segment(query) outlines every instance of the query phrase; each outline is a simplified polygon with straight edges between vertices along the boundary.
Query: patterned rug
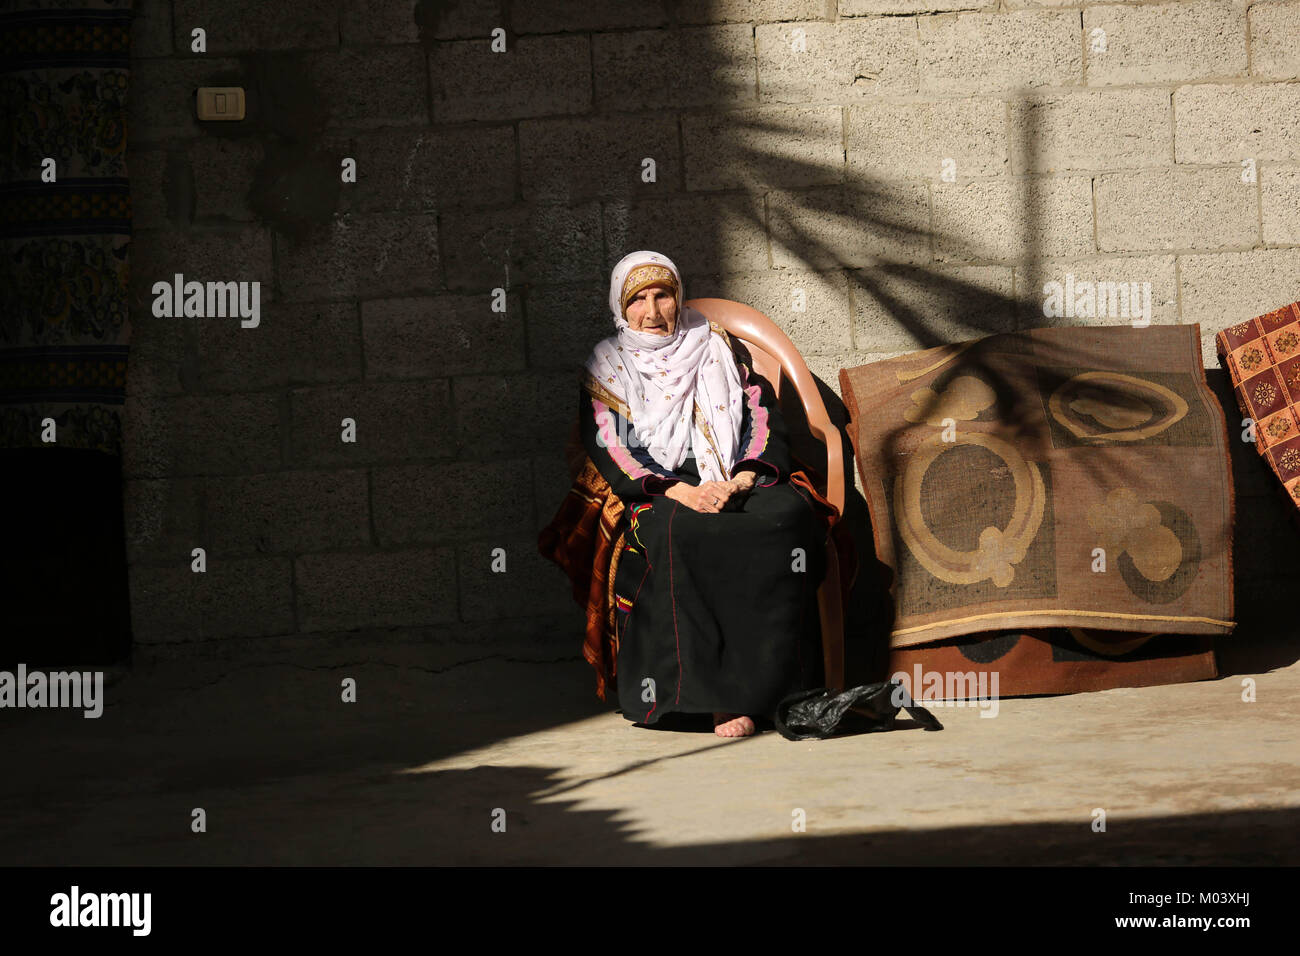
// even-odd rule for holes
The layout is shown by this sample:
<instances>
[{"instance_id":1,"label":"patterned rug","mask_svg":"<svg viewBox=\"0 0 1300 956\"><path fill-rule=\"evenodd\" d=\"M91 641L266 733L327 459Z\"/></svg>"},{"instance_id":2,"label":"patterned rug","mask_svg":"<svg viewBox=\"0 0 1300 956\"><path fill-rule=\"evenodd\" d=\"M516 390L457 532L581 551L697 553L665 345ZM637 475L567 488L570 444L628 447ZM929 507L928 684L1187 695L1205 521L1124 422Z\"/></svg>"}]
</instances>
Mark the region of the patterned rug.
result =
<instances>
[{"instance_id":1,"label":"patterned rug","mask_svg":"<svg viewBox=\"0 0 1300 956\"><path fill-rule=\"evenodd\" d=\"M1300 510L1300 302L1296 302L1220 332L1216 337L1217 350L1223 366L1227 369L1242 413L1255 422L1255 445L1281 483L1292 505ZM1300 520L1300 511L1293 516Z\"/></svg>"},{"instance_id":2,"label":"patterned rug","mask_svg":"<svg viewBox=\"0 0 1300 956\"><path fill-rule=\"evenodd\" d=\"M7 3L0 14L0 94L10 135L6 138L0 174L0 227L3 231L4 270L0 270L0 447L48 447L94 449L120 456L129 328L127 309L131 201L125 161L131 1L83 0L74 4L21 4L38 9L15 10ZM42 441L42 421L48 417L56 423L57 446Z\"/></svg>"},{"instance_id":3,"label":"patterned rug","mask_svg":"<svg viewBox=\"0 0 1300 956\"><path fill-rule=\"evenodd\" d=\"M891 645L897 649L966 635L1070 628L1124 632L1133 637L1156 634L1215 635L1233 630L1231 550L1233 498L1224 415L1204 379L1197 326L1044 329L996 336L840 371L840 381L879 559L891 571L894 612Z\"/></svg>"},{"instance_id":4,"label":"patterned rug","mask_svg":"<svg viewBox=\"0 0 1300 956\"><path fill-rule=\"evenodd\" d=\"M891 648L887 675L899 674L914 696L930 697L943 679L943 689L938 696L997 697L1088 692L1120 687L1137 687L1211 679L1218 676L1212 636L1155 635L1065 628L1031 632L1013 631L948 640L931 645ZM976 692L950 694L963 686Z\"/></svg>"}]
</instances>

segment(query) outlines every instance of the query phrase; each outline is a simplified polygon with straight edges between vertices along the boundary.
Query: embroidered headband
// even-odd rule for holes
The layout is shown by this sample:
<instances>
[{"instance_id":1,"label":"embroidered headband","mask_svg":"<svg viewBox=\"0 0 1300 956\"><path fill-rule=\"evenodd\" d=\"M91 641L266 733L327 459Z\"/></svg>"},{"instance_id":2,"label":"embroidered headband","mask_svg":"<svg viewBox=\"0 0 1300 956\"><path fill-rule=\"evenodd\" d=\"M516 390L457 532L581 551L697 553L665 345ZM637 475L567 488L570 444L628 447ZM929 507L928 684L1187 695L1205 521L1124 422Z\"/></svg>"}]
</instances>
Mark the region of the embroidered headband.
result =
<instances>
[{"instance_id":1,"label":"embroidered headband","mask_svg":"<svg viewBox=\"0 0 1300 956\"><path fill-rule=\"evenodd\" d=\"M625 278L621 295L621 309L624 317L630 300L641 290L651 285L661 283L669 286L676 298L679 293L678 282L672 270L662 265L649 263L633 268Z\"/></svg>"}]
</instances>

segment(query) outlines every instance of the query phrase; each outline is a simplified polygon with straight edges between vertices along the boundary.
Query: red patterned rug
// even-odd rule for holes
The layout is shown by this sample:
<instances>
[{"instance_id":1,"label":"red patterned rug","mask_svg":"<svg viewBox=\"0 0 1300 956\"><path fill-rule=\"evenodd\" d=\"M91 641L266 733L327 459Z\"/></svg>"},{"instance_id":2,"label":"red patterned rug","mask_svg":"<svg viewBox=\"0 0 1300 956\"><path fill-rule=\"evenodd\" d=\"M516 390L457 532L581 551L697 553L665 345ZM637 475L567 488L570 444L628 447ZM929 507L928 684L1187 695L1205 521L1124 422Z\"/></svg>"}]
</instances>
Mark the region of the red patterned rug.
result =
<instances>
[{"instance_id":1,"label":"red patterned rug","mask_svg":"<svg viewBox=\"0 0 1300 956\"><path fill-rule=\"evenodd\" d=\"M1295 302L1218 333L1216 343L1221 362L1228 372L1241 410L1254 424L1255 445L1281 483L1290 501L1297 508L1292 517L1300 524L1300 302Z\"/></svg>"}]
</instances>

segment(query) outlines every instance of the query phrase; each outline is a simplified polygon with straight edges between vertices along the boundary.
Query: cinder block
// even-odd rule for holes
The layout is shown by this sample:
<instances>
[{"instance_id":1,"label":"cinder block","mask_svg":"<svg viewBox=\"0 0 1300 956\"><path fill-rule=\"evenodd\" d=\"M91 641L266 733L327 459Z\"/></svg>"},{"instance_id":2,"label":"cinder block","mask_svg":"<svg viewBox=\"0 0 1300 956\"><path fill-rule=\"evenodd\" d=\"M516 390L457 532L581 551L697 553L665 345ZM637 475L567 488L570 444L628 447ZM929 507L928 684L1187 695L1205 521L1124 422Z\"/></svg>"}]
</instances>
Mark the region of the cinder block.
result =
<instances>
[{"instance_id":1,"label":"cinder block","mask_svg":"<svg viewBox=\"0 0 1300 956\"><path fill-rule=\"evenodd\" d=\"M403 44L420 42L423 32L417 18L417 11L426 7L422 0L393 0L379 5L363 0L339 0L339 44L343 46L385 44ZM439 11L470 5L455 4L433 8ZM433 31L428 31L426 39L431 43L436 39ZM436 15L431 18L435 31L439 19ZM473 5L481 9L488 4Z\"/></svg>"},{"instance_id":2,"label":"cinder block","mask_svg":"<svg viewBox=\"0 0 1300 956\"><path fill-rule=\"evenodd\" d=\"M879 353L860 352L851 350L842 350L824 353L804 353L803 357L813 375L839 397L839 371L843 368L853 368L879 360ZM851 446L846 444L843 449L844 454L849 456L853 454ZM834 422L837 413L828 405L828 413Z\"/></svg>"},{"instance_id":3,"label":"cinder block","mask_svg":"<svg viewBox=\"0 0 1300 956\"><path fill-rule=\"evenodd\" d=\"M687 189L697 190L819 185L844 181L844 139L841 107L819 107L815 108L776 108L691 115L682 118L682 131Z\"/></svg>"},{"instance_id":4,"label":"cinder block","mask_svg":"<svg viewBox=\"0 0 1300 956\"><path fill-rule=\"evenodd\" d=\"M608 304L608 286L578 285L532 286L526 294L528 366L533 369L565 369L577 372L598 342L616 333L613 314ZM691 297L693 286L686 286L686 295Z\"/></svg>"},{"instance_id":5,"label":"cinder block","mask_svg":"<svg viewBox=\"0 0 1300 956\"><path fill-rule=\"evenodd\" d=\"M524 317L519 294L506 296L506 313L492 312L492 295L479 294L376 300L363 303L361 309L366 374L369 379L429 378L473 373L518 371L524 367Z\"/></svg>"},{"instance_id":6,"label":"cinder block","mask_svg":"<svg viewBox=\"0 0 1300 956\"><path fill-rule=\"evenodd\" d=\"M1251 76L1277 79L1289 79L1300 78L1300 25L1300 3L1290 0L1282 2L1257 2L1248 7L1250 42Z\"/></svg>"},{"instance_id":7,"label":"cinder block","mask_svg":"<svg viewBox=\"0 0 1300 956\"><path fill-rule=\"evenodd\" d=\"M563 503L572 485L567 463L562 449L554 449L547 454L534 458L532 464L536 502L537 529L540 530L550 524Z\"/></svg>"},{"instance_id":8,"label":"cinder block","mask_svg":"<svg viewBox=\"0 0 1300 956\"><path fill-rule=\"evenodd\" d=\"M609 202L604 205L604 228L609 258L605 270L610 270L626 253L641 249L657 250L672 259L684 275L739 271L758 271L769 267L768 246L762 197L751 193L729 193L637 202ZM605 271L602 278L607 284L610 271Z\"/></svg>"},{"instance_id":9,"label":"cinder block","mask_svg":"<svg viewBox=\"0 0 1300 956\"><path fill-rule=\"evenodd\" d=\"M825 269L866 266L881 257L899 261L928 261L930 257L930 223L929 194L925 184L876 181L857 177L846 186L768 193L768 222L774 267L781 269Z\"/></svg>"},{"instance_id":10,"label":"cinder block","mask_svg":"<svg viewBox=\"0 0 1300 956\"><path fill-rule=\"evenodd\" d=\"M417 44L357 49L346 47L309 54L303 59L303 69L328 110L327 125L352 129L427 124L430 120L424 49Z\"/></svg>"},{"instance_id":11,"label":"cinder block","mask_svg":"<svg viewBox=\"0 0 1300 956\"><path fill-rule=\"evenodd\" d=\"M192 548L205 545L201 525L202 484L200 479L141 479L124 481L123 498L127 559L130 564L145 562L184 564L188 562Z\"/></svg>"},{"instance_id":12,"label":"cinder block","mask_svg":"<svg viewBox=\"0 0 1300 956\"><path fill-rule=\"evenodd\" d=\"M338 11L334 3L300 5L296 4L262 3L255 0L173 0L175 42L176 50L185 53L191 52L193 29L204 28L207 55L262 50L324 48L338 46Z\"/></svg>"},{"instance_id":13,"label":"cinder block","mask_svg":"<svg viewBox=\"0 0 1300 956\"><path fill-rule=\"evenodd\" d=\"M905 94L917 91L918 42L916 21L910 18L888 17L865 20L840 20L836 22L802 22L765 24L756 28L760 102L767 103L842 103L866 100L882 94Z\"/></svg>"},{"instance_id":14,"label":"cinder block","mask_svg":"<svg viewBox=\"0 0 1300 956\"><path fill-rule=\"evenodd\" d=\"M1258 171L1261 194L1263 239L1267 244L1300 244L1300 167L1269 164Z\"/></svg>"},{"instance_id":15,"label":"cinder block","mask_svg":"<svg viewBox=\"0 0 1300 956\"><path fill-rule=\"evenodd\" d=\"M1300 162L1300 83L1260 83L1247 85L1205 84L1181 87L1174 92L1175 136L1176 158L1179 163L1213 163L1236 162L1246 158Z\"/></svg>"},{"instance_id":16,"label":"cinder block","mask_svg":"<svg viewBox=\"0 0 1300 956\"><path fill-rule=\"evenodd\" d=\"M349 102L346 95L338 96L337 79L331 76L331 69L345 69L355 77L358 67L355 60L341 61L336 51L326 50L313 51L267 51L240 55L238 70L222 74L205 86L242 86L247 93L245 119L238 123L204 122L205 131L218 135L238 137L254 135L261 139L269 153L278 157L303 152L329 135L326 131L332 115ZM365 126L374 121L369 117L358 117L355 126ZM350 124L350 116L340 116L333 121ZM394 103L403 98L395 92Z\"/></svg>"},{"instance_id":17,"label":"cinder block","mask_svg":"<svg viewBox=\"0 0 1300 956\"><path fill-rule=\"evenodd\" d=\"M585 624L584 610L572 601L564 614L539 615L534 617L475 622L461 621L437 628L425 642L436 641L432 646L432 658L428 649L421 650L420 662L436 661L436 666L443 667L482 660L486 649L490 654L507 656L513 660L543 663L565 657L576 659L574 649L575 635L583 635Z\"/></svg>"},{"instance_id":18,"label":"cinder block","mask_svg":"<svg viewBox=\"0 0 1300 956\"><path fill-rule=\"evenodd\" d=\"M276 396L266 393L165 398L154 396L127 396L124 412L123 472L126 477L175 477L200 474L246 474L276 470L280 465L280 424Z\"/></svg>"},{"instance_id":19,"label":"cinder block","mask_svg":"<svg viewBox=\"0 0 1300 956\"><path fill-rule=\"evenodd\" d=\"M434 292L443 285L436 214L361 214L340 213L325 225L299 237L276 236L279 286L286 300L315 301Z\"/></svg>"},{"instance_id":20,"label":"cinder block","mask_svg":"<svg viewBox=\"0 0 1300 956\"><path fill-rule=\"evenodd\" d=\"M511 534L532 523L530 463L526 458L492 462L466 462L438 465L402 465L377 467L372 470L373 522L380 545L386 547L416 543L439 543L461 541L471 537ZM576 408L576 387L572 408Z\"/></svg>"},{"instance_id":21,"label":"cinder block","mask_svg":"<svg viewBox=\"0 0 1300 956\"><path fill-rule=\"evenodd\" d=\"M161 278L156 272L143 273L132 271L130 284L131 298L138 299L140 304L130 307L131 333L129 357L133 358L136 351L155 352L179 363L186 359L186 333L191 326L208 320L153 315L152 281ZM155 235L149 233L149 239L156 239ZM235 325L239 325L239 320L235 318ZM143 233L136 233L137 238ZM165 281L172 281L169 276Z\"/></svg>"},{"instance_id":22,"label":"cinder block","mask_svg":"<svg viewBox=\"0 0 1300 956\"><path fill-rule=\"evenodd\" d=\"M355 380L361 377L361 346L357 308L353 303L270 304L263 312L259 326L245 329L236 321L200 321L195 324L198 345L197 380L205 391L242 391L288 385L315 384Z\"/></svg>"},{"instance_id":23,"label":"cinder block","mask_svg":"<svg viewBox=\"0 0 1300 956\"><path fill-rule=\"evenodd\" d=\"M1099 175L1096 179L1097 241L1101 251L1143 251L1192 248L1210 249L1228 246L1249 246L1258 241L1257 196L1254 184L1242 184L1237 168L1199 169L1173 167L1161 170Z\"/></svg>"},{"instance_id":24,"label":"cinder block","mask_svg":"<svg viewBox=\"0 0 1300 956\"><path fill-rule=\"evenodd\" d=\"M934 246L937 259L963 261L984 259L1065 258L1094 253L1092 222L1092 184L1087 176L982 180L966 183L941 183L930 187L934 222Z\"/></svg>"},{"instance_id":25,"label":"cinder block","mask_svg":"<svg viewBox=\"0 0 1300 956\"><path fill-rule=\"evenodd\" d=\"M563 202L599 196L646 198L680 190L682 182L678 122L675 115L642 115L530 121L520 122L521 179L524 199ZM643 161L654 160L655 182L643 182Z\"/></svg>"},{"instance_id":26,"label":"cinder block","mask_svg":"<svg viewBox=\"0 0 1300 956\"><path fill-rule=\"evenodd\" d=\"M592 38L592 61L594 65L595 103L597 110L627 112L645 108L675 109L722 103L732 107L756 103L756 75L752 28L745 23L728 26L596 34Z\"/></svg>"},{"instance_id":27,"label":"cinder block","mask_svg":"<svg viewBox=\"0 0 1300 956\"><path fill-rule=\"evenodd\" d=\"M246 281L259 283L259 302L262 307L275 299L272 278L271 231L263 226L232 226L214 225L203 229L187 230L140 230L133 235L130 247L132 259L129 292L131 312L152 312L156 297L153 290L155 283L162 282L172 287L176 273L183 274L183 281L213 282ZM239 323L239 318L201 318L180 316L168 320L178 324L214 321Z\"/></svg>"},{"instance_id":28,"label":"cinder block","mask_svg":"<svg viewBox=\"0 0 1300 956\"><path fill-rule=\"evenodd\" d=\"M370 544L369 496L365 469L337 471L291 471L245 477L209 478L204 482L208 525L207 545L211 555L262 553L297 553L363 546Z\"/></svg>"},{"instance_id":29,"label":"cinder block","mask_svg":"<svg viewBox=\"0 0 1300 956\"><path fill-rule=\"evenodd\" d=\"M446 129L385 128L356 136L344 143L333 166L338 169L342 156L354 158L357 164L357 182L341 184L339 210L347 212L431 212L464 205L498 204L512 200L515 194L515 134L510 126L476 127Z\"/></svg>"},{"instance_id":30,"label":"cinder block","mask_svg":"<svg viewBox=\"0 0 1300 956\"><path fill-rule=\"evenodd\" d=\"M186 553L173 566L155 567L136 565L129 570L133 638L137 644L174 644L227 638L260 637L293 632L293 602L290 560L279 556L207 561L207 571L198 573L191 570L191 557Z\"/></svg>"},{"instance_id":31,"label":"cinder block","mask_svg":"<svg viewBox=\"0 0 1300 956\"><path fill-rule=\"evenodd\" d=\"M432 45L436 40L472 38L488 38L494 28L506 26L505 0L476 0L472 3L428 3L423 0L390 0L377 4L370 0L342 0L340 15L341 42L345 45L393 44L419 42Z\"/></svg>"},{"instance_id":32,"label":"cinder block","mask_svg":"<svg viewBox=\"0 0 1300 956\"><path fill-rule=\"evenodd\" d=\"M576 206L557 205L517 206L501 210L447 213L442 220L443 247L446 251L447 285L454 289L476 290L509 289L522 283L594 281L601 273L602 246L600 207L595 201Z\"/></svg>"},{"instance_id":33,"label":"cinder block","mask_svg":"<svg viewBox=\"0 0 1300 956\"><path fill-rule=\"evenodd\" d=\"M508 376L467 376L457 378L453 384L460 457L464 459L483 459L524 454L532 455L563 447L569 436L575 412L580 379L574 373L565 371Z\"/></svg>"},{"instance_id":34,"label":"cinder block","mask_svg":"<svg viewBox=\"0 0 1300 956\"><path fill-rule=\"evenodd\" d=\"M192 379L191 361L186 342L187 325L205 320L167 318L154 316L150 309L138 308L130 312L131 330L126 387L128 395L174 395L184 391L182 375ZM132 285L137 280L133 274Z\"/></svg>"},{"instance_id":35,"label":"cinder block","mask_svg":"<svg viewBox=\"0 0 1300 956\"><path fill-rule=\"evenodd\" d=\"M456 619L456 591L454 553L450 548L359 554L317 554L300 556L295 563L296 604L300 631L305 633L333 629L416 626L446 623Z\"/></svg>"},{"instance_id":36,"label":"cinder block","mask_svg":"<svg viewBox=\"0 0 1300 956\"><path fill-rule=\"evenodd\" d=\"M1150 325L1179 324L1175 260L1172 255L1157 256L1104 257L1039 263L1026 269L1017 267L1015 276L1021 328L1086 325L1113 326L1145 321L1146 293L1150 293ZM1054 293L1057 299L1051 303L1051 311L1061 311L1061 315L1047 315L1048 304ZM1044 288L1049 282L1058 284L1049 291ZM1092 283L1090 303L1088 287L1079 283ZM1132 283L1138 284L1137 296L1133 292Z\"/></svg>"},{"instance_id":37,"label":"cinder block","mask_svg":"<svg viewBox=\"0 0 1300 956\"><path fill-rule=\"evenodd\" d=\"M186 355L173 356L161 351L137 349L133 342L128 353L126 390L129 396L163 396L178 395L184 391L181 377L186 364ZM133 321L133 338L136 327Z\"/></svg>"},{"instance_id":38,"label":"cinder block","mask_svg":"<svg viewBox=\"0 0 1300 956\"><path fill-rule=\"evenodd\" d=\"M460 545L457 553L461 617L468 622L564 613L574 606L571 583L563 570L539 553L536 535L491 538Z\"/></svg>"},{"instance_id":39,"label":"cinder block","mask_svg":"<svg viewBox=\"0 0 1300 956\"><path fill-rule=\"evenodd\" d=\"M854 339L857 351L900 353L979 338L1015 329L1012 269L1006 266L930 267L892 267L857 271L850 274L855 312Z\"/></svg>"},{"instance_id":40,"label":"cinder block","mask_svg":"<svg viewBox=\"0 0 1300 956\"><path fill-rule=\"evenodd\" d=\"M291 434L292 462L299 466L344 465L449 458L455 455L448 384L444 379L426 382L401 382L300 389L291 392ZM342 441L344 417L355 421L355 443Z\"/></svg>"},{"instance_id":41,"label":"cinder block","mask_svg":"<svg viewBox=\"0 0 1300 956\"><path fill-rule=\"evenodd\" d=\"M1088 85L1144 84L1245 76L1247 64L1244 7L1227 0L1193 0L1187 2L1141 5L1088 6L1083 13L1083 34L1090 39L1098 29L1105 31L1105 52L1088 50L1086 68Z\"/></svg>"},{"instance_id":42,"label":"cinder block","mask_svg":"<svg viewBox=\"0 0 1300 956\"><path fill-rule=\"evenodd\" d=\"M1001 14L980 13L946 14L918 19L920 43L920 84L922 93L993 93L1023 87L1079 85L1082 78L1082 57L1077 10L1029 10Z\"/></svg>"},{"instance_id":43,"label":"cinder block","mask_svg":"<svg viewBox=\"0 0 1300 956\"><path fill-rule=\"evenodd\" d=\"M1173 157L1169 90L1155 88L1049 94L1010 100L1010 135L1013 173L1040 172L1167 166Z\"/></svg>"},{"instance_id":44,"label":"cinder block","mask_svg":"<svg viewBox=\"0 0 1300 956\"><path fill-rule=\"evenodd\" d=\"M1212 341L1217 332L1300 299L1300 249L1278 249L1179 256L1181 310L1184 323L1200 323L1202 334Z\"/></svg>"},{"instance_id":45,"label":"cinder block","mask_svg":"<svg viewBox=\"0 0 1300 956\"><path fill-rule=\"evenodd\" d=\"M300 130L268 137L265 141L265 153L249 164L248 169L231 170L240 178L239 187L245 194L229 199L231 207L251 210L253 217L269 223L283 235L299 235L306 231L327 227L331 217L349 209L343 195L355 185L341 182L343 157L356 155L348 146L350 139L340 131L305 132L322 128L323 118L316 120L307 117L293 122L300 124ZM215 195L224 173L219 168L210 173L209 185L200 188Z\"/></svg>"},{"instance_id":46,"label":"cinder block","mask_svg":"<svg viewBox=\"0 0 1300 956\"><path fill-rule=\"evenodd\" d=\"M194 216L198 219L217 217L248 222L258 218L249 205L249 196L264 154L262 145L258 140L207 137L189 143L186 154L192 171L195 199Z\"/></svg>"},{"instance_id":47,"label":"cinder block","mask_svg":"<svg viewBox=\"0 0 1300 956\"><path fill-rule=\"evenodd\" d=\"M203 59L145 58L131 62L131 94L127 99L128 147L133 148L144 144L197 136L205 132L196 116L194 91L200 86L249 85L238 60L226 58ZM254 120L256 107L250 100L246 122Z\"/></svg>"},{"instance_id":48,"label":"cinder block","mask_svg":"<svg viewBox=\"0 0 1300 956\"><path fill-rule=\"evenodd\" d=\"M131 183L131 204L132 226L134 230L149 230L166 228L168 224L167 177L169 154L167 150L159 148L131 150L129 161L129 175Z\"/></svg>"},{"instance_id":49,"label":"cinder block","mask_svg":"<svg viewBox=\"0 0 1300 956\"><path fill-rule=\"evenodd\" d=\"M1000 174L1008 168L1006 104L998 98L965 98L918 103L878 103L852 107L846 111L847 158L850 169L864 176L938 181L944 172L946 160L952 160L951 173L959 179Z\"/></svg>"},{"instance_id":50,"label":"cinder block","mask_svg":"<svg viewBox=\"0 0 1300 956\"><path fill-rule=\"evenodd\" d=\"M132 59L169 56L173 53L172 38L172 5L170 0L136 0L133 7L133 16L131 22L130 50Z\"/></svg>"},{"instance_id":51,"label":"cinder block","mask_svg":"<svg viewBox=\"0 0 1300 956\"><path fill-rule=\"evenodd\" d=\"M904 14L943 12L970 11L995 8L998 4L993 0L839 0L839 17L892 16ZM1077 6L1078 0L1059 0L1060 5ZM1053 5L1048 2L1034 5Z\"/></svg>"},{"instance_id":52,"label":"cinder block","mask_svg":"<svg viewBox=\"0 0 1300 956\"><path fill-rule=\"evenodd\" d=\"M592 106L592 76L588 36L555 36L509 38L506 52L494 53L487 39L436 44L429 55L429 69L433 80L433 118L438 123L516 118L585 112Z\"/></svg>"},{"instance_id":53,"label":"cinder block","mask_svg":"<svg viewBox=\"0 0 1300 956\"><path fill-rule=\"evenodd\" d=\"M680 3L676 14L681 22L692 23L762 22L792 20L834 19L836 6L834 0L713 0L707 3Z\"/></svg>"},{"instance_id":54,"label":"cinder block","mask_svg":"<svg viewBox=\"0 0 1300 956\"><path fill-rule=\"evenodd\" d=\"M694 283L692 297L716 297L743 302L764 313L786 333L801 352L829 351L853 348L847 278L841 272L769 271L749 274L730 273L716 278L701 278ZM801 300L805 309L797 312L792 307Z\"/></svg>"},{"instance_id":55,"label":"cinder block","mask_svg":"<svg viewBox=\"0 0 1300 956\"><path fill-rule=\"evenodd\" d=\"M512 10L512 28L521 33L552 33L572 31L594 31L614 29L659 27L666 23L665 0L621 0L617 3L592 3L588 0L529 0L528 4L515 4Z\"/></svg>"}]
</instances>

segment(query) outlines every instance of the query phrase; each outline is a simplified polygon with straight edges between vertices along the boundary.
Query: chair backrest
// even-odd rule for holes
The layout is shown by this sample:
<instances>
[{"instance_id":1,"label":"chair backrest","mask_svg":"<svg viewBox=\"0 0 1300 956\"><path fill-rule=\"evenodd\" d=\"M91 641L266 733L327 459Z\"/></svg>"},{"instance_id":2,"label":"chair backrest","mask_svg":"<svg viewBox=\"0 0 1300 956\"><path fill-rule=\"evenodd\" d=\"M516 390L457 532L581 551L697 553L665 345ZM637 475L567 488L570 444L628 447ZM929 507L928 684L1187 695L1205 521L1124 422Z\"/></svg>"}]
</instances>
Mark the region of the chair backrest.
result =
<instances>
[{"instance_id":1,"label":"chair backrest","mask_svg":"<svg viewBox=\"0 0 1300 956\"><path fill-rule=\"evenodd\" d=\"M815 379L797 349L785 333L766 315L743 303L719 298L700 298L686 301L685 305L697 310L747 345L757 372L773 384L779 398L787 381L801 402L810 431L826 448L826 497L843 515L845 504L843 449L840 432L830 420Z\"/></svg>"}]
</instances>

